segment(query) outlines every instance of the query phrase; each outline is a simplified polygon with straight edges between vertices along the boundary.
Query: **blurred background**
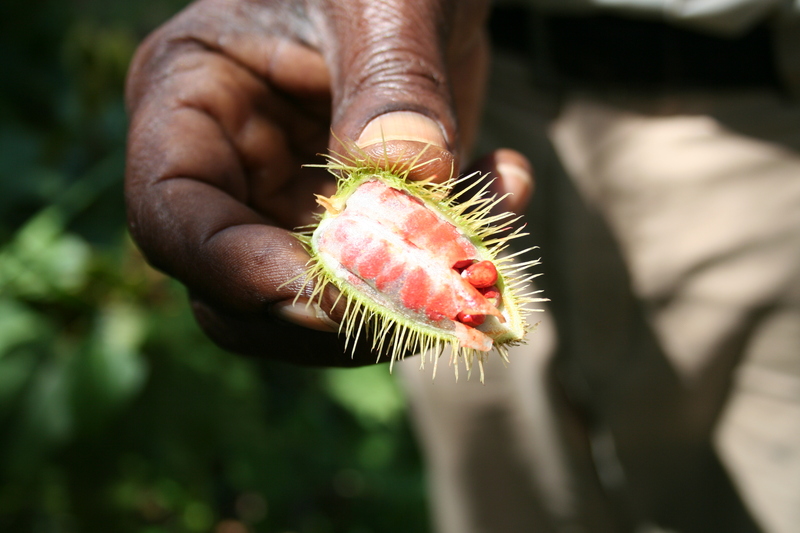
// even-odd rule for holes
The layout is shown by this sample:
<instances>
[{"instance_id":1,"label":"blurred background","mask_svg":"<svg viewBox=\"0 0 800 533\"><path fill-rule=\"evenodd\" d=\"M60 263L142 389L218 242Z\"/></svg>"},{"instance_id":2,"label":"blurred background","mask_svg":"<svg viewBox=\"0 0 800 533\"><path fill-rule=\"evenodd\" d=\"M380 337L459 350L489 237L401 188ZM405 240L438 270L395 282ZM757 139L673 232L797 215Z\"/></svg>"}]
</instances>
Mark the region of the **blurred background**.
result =
<instances>
[{"instance_id":1,"label":"blurred background","mask_svg":"<svg viewBox=\"0 0 800 533\"><path fill-rule=\"evenodd\" d=\"M218 350L203 336L191 317L182 287L147 267L126 234L122 190L126 120L122 98L125 72L136 45L146 34L182 7L183 0L4 0L0 5L0 531L5 533L46 532L160 533L185 532L359 533L428 530L421 463L405 417L405 403L385 365L352 371L300 369L236 357Z\"/></svg>"}]
</instances>

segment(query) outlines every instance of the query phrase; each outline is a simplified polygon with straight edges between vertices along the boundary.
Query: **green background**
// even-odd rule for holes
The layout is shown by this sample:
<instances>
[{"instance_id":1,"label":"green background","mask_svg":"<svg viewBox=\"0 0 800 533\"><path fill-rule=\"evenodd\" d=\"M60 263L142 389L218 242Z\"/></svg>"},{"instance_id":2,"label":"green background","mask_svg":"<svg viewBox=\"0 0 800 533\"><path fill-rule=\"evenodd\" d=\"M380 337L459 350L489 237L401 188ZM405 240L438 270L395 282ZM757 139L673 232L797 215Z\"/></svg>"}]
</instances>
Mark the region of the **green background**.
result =
<instances>
[{"instance_id":1,"label":"green background","mask_svg":"<svg viewBox=\"0 0 800 533\"><path fill-rule=\"evenodd\" d=\"M353 370L312 370L241 358L218 350L203 336L191 317L182 287L146 266L125 232L122 192L126 122L122 98L125 71L135 47L144 36L183 6L176 0L80 1L3 0L0 4L0 532L211 532L220 533L271 532L322 533L423 532L428 529L422 469L406 418L404 401L385 365Z\"/></svg>"}]
</instances>

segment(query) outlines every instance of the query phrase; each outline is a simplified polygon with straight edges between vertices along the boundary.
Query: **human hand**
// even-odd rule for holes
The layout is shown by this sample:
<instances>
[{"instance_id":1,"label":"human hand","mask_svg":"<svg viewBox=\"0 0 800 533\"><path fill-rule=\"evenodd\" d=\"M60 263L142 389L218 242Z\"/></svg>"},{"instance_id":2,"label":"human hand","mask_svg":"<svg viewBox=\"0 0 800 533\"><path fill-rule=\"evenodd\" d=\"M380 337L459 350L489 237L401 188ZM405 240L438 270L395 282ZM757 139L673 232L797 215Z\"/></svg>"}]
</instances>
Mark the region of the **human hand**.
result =
<instances>
[{"instance_id":1,"label":"human hand","mask_svg":"<svg viewBox=\"0 0 800 533\"><path fill-rule=\"evenodd\" d=\"M289 230L313 222L314 194L331 195L336 184L324 170L301 166L319 161L317 153L344 150L337 139L354 139L361 149L393 163L415 158L423 149L428 163L409 177L449 176L472 143L478 123L488 52L484 24L488 7L485 0L274 0L198 0L150 36L138 51L129 73L127 100L130 117L126 190L131 233L150 263L187 285L198 322L213 340L229 350L308 364L355 365L376 360L364 346L353 358L333 332L342 310L332 308L335 292L329 289L320 304L305 305L312 286L304 286L302 277L308 256ZM523 205L530 182L523 157L505 150L484 161L482 168L499 173L499 192L520 192L507 207Z\"/></svg>"}]
</instances>

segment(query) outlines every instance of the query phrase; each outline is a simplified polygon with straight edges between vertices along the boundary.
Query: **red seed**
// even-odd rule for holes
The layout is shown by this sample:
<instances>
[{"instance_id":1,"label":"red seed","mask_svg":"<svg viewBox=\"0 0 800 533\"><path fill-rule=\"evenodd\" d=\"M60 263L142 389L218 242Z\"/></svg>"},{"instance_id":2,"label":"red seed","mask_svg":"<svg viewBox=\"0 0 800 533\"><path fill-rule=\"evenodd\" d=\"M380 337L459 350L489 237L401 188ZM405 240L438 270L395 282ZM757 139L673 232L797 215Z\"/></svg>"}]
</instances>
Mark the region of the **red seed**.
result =
<instances>
[{"instance_id":1,"label":"red seed","mask_svg":"<svg viewBox=\"0 0 800 533\"><path fill-rule=\"evenodd\" d=\"M452 266L453 269L460 273L466 268L476 262L472 259L465 259L463 260L459 260L455 262Z\"/></svg>"},{"instance_id":2,"label":"red seed","mask_svg":"<svg viewBox=\"0 0 800 533\"><path fill-rule=\"evenodd\" d=\"M460 312L457 316L457 320L465 325L473 327L477 327L481 325L485 320L485 315L480 314L474 315L464 313Z\"/></svg>"},{"instance_id":3,"label":"red seed","mask_svg":"<svg viewBox=\"0 0 800 533\"><path fill-rule=\"evenodd\" d=\"M493 286L486 288L479 289L479 292L494 306L498 308L501 300L501 296L498 288L493 285Z\"/></svg>"},{"instance_id":4,"label":"red seed","mask_svg":"<svg viewBox=\"0 0 800 533\"><path fill-rule=\"evenodd\" d=\"M492 286L497 282L498 276L496 267L489 261L481 261L467 267L461 274L471 285L477 288L487 288Z\"/></svg>"}]
</instances>

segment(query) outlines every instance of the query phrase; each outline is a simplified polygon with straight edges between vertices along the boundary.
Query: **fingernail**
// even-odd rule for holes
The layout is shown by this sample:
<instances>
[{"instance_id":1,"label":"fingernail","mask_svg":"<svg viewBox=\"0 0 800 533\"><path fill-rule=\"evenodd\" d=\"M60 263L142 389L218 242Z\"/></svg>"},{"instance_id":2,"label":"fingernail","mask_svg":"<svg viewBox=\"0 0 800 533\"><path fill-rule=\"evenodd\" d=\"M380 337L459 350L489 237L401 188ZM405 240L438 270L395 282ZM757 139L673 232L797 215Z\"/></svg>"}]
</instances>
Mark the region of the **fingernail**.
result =
<instances>
[{"instance_id":1,"label":"fingernail","mask_svg":"<svg viewBox=\"0 0 800 533\"><path fill-rule=\"evenodd\" d=\"M446 142L441 128L437 122L419 113L407 111L385 113L375 118L368 123L355 143L361 148L379 143L398 140L419 142L436 146L446 149Z\"/></svg>"},{"instance_id":2,"label":"fingernail","mask_svg":"<svg viewBox=\"0 0 800 533\"><path fill-rule=\"evenodd\" d=\"M496 169L502 181L505 191L512 194L520 200L524 200L531 193L533 186L533 178L528 170L516 164L504 162L496 164Z\"/></svg>"},{"instance_id":3,"label":"fingernail","mask_svg":"<svg viewBox=\"0 0 800 533\"><path fill-rule=\"evenodd\" d=\"M289 322L312 329L328 332L337 332L340 326L330 318L322 309L318 304L305 301L299 301L295 302L290 300L277 303L273 305L272 312L280 318Z\"/></svg>"}]
</instances>

